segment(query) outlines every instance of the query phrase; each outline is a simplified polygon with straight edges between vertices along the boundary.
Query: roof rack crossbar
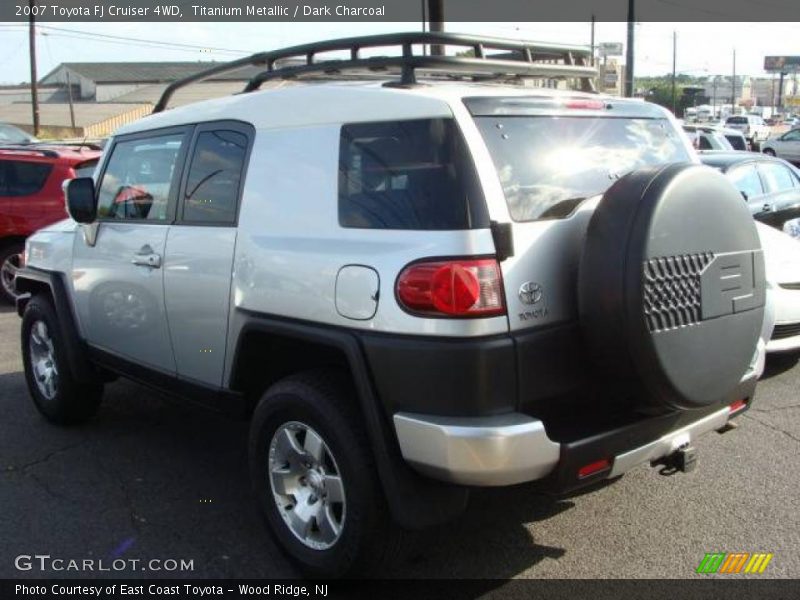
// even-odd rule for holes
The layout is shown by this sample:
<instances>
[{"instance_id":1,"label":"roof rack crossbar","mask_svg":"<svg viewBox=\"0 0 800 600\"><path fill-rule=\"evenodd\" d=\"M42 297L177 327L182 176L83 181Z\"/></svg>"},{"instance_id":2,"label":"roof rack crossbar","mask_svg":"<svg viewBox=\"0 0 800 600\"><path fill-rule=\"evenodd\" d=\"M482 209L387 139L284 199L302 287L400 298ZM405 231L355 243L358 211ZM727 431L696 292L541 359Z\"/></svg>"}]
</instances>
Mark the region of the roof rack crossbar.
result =
<instances>
[{"instance_id":1,"label":"roof rack crossbar","mask_svg":"<svg viewBox=\"0 0 800 600\"><path fill-rule=\"evenodd\" d=\"M254 55L219 65L176 81L167 86L154 109L154 113L163 111L175 91L190 84L248 66L266 66L265 70L250 79L243 92L256 91L266 80L295 77L316 72L324 74L350 72L366 69L377 70L399 67L401 71L401 84L415 83L415 69L445 69L455 71L463 76L508 75L550 78L578 78L584 91L594 91L593 79L598 73L589 65L590 51L589 47L522 41L439 32L413 32L356 37L306 44ZM413 45L430 46L434 45L462 47L472 52L472 56L449 56L414 53ZM380 56L365 58L361 56L362 49L399 46L403 53L399 56ZM344 59L324 61L317 60L319 53L349 51L349 60ZM304 64L280 67L275 62L292 58L301 60ZM487 49L509 53L513 58L487 56Z\"/></svg>"}]
</instances>

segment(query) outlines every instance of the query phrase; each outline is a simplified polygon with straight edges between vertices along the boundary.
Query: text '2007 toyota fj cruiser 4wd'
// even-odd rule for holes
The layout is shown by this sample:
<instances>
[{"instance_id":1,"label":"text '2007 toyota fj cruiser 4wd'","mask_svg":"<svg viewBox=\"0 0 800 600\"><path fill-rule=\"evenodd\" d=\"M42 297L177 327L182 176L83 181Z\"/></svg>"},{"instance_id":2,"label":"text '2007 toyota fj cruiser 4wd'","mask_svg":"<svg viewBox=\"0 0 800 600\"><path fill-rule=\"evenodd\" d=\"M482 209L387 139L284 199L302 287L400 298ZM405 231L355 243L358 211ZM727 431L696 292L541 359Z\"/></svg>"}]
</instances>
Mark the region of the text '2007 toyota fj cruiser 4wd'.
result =
<instances>
[{"instance_id":1,"label":"text '2007 toyota fj cruiser 4wd'","mask_svg":"<svg viewBox=\"0 0 800 600\"><path fill-rule=\"evenodd\" d=\"M204 78L241 66L262 66L243 94L163 111L173 91L198 77L170 85L154 115L124 127L110 140L94 178L73 179L66 188L71 218L28 239L28 265L17 277L25 374L34 403L47 418L60 424L85 420L97 409L105 383L117 374L224 408L253 408L249 456L254 490L275 538L290 556L316 574L360 573L390 552L398 531L432 525L460 514L472 486L502 486L537 480L561 493L617 475L643 462L660 460L685 471L694 465L693 441L704 432L725 429L730 418L748 408L756 387L754 363L765 303L764 264L752 217L735 189L722 175L700 165L669 113L652 104L592 94L586 49L440 34L396 34L315 44L258 55L204 72ZM530 80L577 79L587 91L542 89L517 83ZM422 55L418 47L426 42L471 48L474 56ZM402 55L361 58L361 49L401 45ZM321 57L328 51L346 51L349 58L328 62ZM292 84L258 92L260 85L287 78ZM279 66L289 56L304 57L305 65Z\"/></svg>"}]
</instances>

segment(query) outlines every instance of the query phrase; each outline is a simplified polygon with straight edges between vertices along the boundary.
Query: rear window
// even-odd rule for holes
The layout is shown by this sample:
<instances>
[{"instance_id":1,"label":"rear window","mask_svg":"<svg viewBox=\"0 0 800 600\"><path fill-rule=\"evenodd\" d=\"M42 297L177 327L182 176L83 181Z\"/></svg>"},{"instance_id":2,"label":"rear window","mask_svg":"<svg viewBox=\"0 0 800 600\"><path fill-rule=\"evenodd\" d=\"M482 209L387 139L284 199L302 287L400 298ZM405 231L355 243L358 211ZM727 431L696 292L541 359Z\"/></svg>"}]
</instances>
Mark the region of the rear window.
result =
<instances>
[{"instance_id":1,"label":"rear window","mask_svg":"<svg viewBox=\"0 0 800 600\"><path fill-rule=\"evenodd\" d=\"M747 124L749 120L745 117L729 117L726 122L728 124Z\"/></svg>"},{"instance_id":2,"label":"rear window","mask_svg":"<svg viewBox=\"0 0 800 600\"><path fill-rule=\"evenodd\" d=\"M52 164L10 160L0 162L0 196L25 196L38 193L43 187L53 168Z\"/></svg>"},{"instance_id":3,"label":"rear window","mask_svg":"<svg viewBox=\"0 0 800 600\"><path fill-rule=\"evenodd\" d=\"M475 121L487 144L500 179L512 218L517 221L567 217L583 199L602 193L617 179L631 171L646 166L690 160L687 150L675 129L665 119L568 116L476 116Z\"/></svg>"},{"instance_id":4,"label":"rear window","mask_svg":"<svg viewBox=\"0 0 800 600\"><path fill-rule=\"evenodd\" d=\"M341 226L351 228L418 230L452 230L488 227L486 207L473 165L460 132L452 119L423 119L395 122L365 123L344 125L341 130L339 176L339 221Z\"/></svg>"}]
</instances>

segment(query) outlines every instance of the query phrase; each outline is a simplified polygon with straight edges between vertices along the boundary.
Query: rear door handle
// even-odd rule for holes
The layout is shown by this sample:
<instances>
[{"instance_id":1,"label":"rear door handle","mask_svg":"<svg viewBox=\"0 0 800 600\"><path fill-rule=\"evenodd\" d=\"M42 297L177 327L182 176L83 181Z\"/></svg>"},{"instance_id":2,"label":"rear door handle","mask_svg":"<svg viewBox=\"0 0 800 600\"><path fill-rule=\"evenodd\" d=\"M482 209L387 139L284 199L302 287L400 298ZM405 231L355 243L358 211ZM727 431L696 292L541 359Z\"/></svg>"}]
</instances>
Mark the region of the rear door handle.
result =
<instances>
[{"instance_id":1,"label":"rear door handle","mask_svg":"<svg viewBox=\"0 0 800 600\"><path fill-rule=\"evenodd\" d=\"M135 255L131 262L135 265L140 266L144 266L152 268L160 268L161 264L161 256L153 251L149 245L144 245Z\"/></svg>"}]
</instances>

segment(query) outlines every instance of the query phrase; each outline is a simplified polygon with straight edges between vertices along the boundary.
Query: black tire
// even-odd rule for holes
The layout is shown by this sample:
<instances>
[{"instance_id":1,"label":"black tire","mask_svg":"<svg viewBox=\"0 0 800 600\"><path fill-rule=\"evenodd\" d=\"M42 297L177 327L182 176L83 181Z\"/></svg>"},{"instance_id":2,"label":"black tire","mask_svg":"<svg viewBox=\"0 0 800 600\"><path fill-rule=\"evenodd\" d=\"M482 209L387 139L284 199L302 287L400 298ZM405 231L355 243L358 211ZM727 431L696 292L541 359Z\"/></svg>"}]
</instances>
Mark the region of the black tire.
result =
<instances>
[{"instance_id":1,"label":"black tire","mask_svg":"<svg viewBox=\"0 0 800 600\"><path fill-rule=\"evenodd\" d=\"M402 536L401 530L391 520L373 461L372 450L359 414L356 409L353 390L344 377L334 371L310 371L288 377L271 386L263 395L255 411L251 425L249 447L251 481L259 503L272 534L285 553L308 575L318 577L332 577L363 576L377 572L387 557L396 558ZM321 437L334 460L343 484L346 506L339 536L328 549L315 549L308 546L293 533L281 512L270 481L270 445L276 433L289 422L300 423L309 427ZM295 496L296 506L301 501Z\"/></svg>"},{"instance_id":2,"label":"black tire","mask_svg":"<svg viewBox=\"0 0 800 600\"><path fill-rule=\"evenodd\" d=\"M774 150L770 148L767 148L763 150L763 153L766 155L774 157L776 156L776 154Z\"/></svg>"},{"instance_id":3,"label":"black tire","mask_svg":"<svg viewBox=\"0 0 800 600\"><path fill-rule=\"evenodd\" d=\"M53 306L45 295L37 295L30 300L26 307L23 317L21 331L21 348L26 380L29 392L36 407L47 420L60 425L73 425L85 422L95 414L101 402L103 391L103 385L99 383L79 383L73 378L67 359L67 351ZM51 364L55 367L56 375L52 388L53 392L49 397L38 385L33 363L32 348L36 351L45 347L51 348ZM35 326L39 332L40 323L45 326L49 344L37 343L31 333ZM37 333L36 339L43 340L42 336Z\"/></svg>"},{"instance_id":4,"label":"black tire","mask_svg":"<svg viewBox=\"0 0 800 600\"><path fill-rule=\"evenodd\" d=\"M15 270L19 268L19 257L24 251L24 244L20 243L13 243L0 249L0 299L9 303L15 304L16 294L13 289L13 282L10 278Z\"/></svg>"}]
</instances>

